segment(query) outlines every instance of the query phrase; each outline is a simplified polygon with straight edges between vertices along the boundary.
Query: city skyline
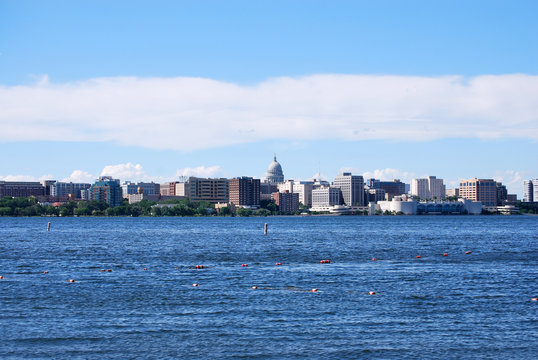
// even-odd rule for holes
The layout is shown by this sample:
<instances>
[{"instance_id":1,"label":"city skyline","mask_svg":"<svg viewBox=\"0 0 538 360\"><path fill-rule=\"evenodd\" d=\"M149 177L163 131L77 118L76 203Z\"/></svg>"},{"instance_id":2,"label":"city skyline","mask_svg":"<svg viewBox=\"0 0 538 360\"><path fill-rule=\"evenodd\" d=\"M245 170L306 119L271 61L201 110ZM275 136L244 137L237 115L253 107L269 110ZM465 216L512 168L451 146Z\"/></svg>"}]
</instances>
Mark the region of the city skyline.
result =
<instances>
[{"instance_id":1,"label":"city skyline","mask_svg":"<svg viewBox=\"0 0 538 360\"><path fill-rule=\"evenodd\" d=\"M21 3L0 1L0 146L0 181L53 179L90 183L102 174L125 180L165 182L181 176L222 177L248 176L263 178L273 153L277 154L287 179L309 180L319 172L328 180L344 171L385 180L398 178L405 182L435 174L451 189L467 177L492 178L503 183L521 199L524 181L538 177L538 162L531 160L538 151L538 21L538 4L529 0L513 4L497 1L430 3L426 1L372 3L339 1L330 5L321 2L219 3L161 2L159 7L137 2L94 2L80 6L58 1L55 7L32 1Z\"/></svg>"}]
</instances>

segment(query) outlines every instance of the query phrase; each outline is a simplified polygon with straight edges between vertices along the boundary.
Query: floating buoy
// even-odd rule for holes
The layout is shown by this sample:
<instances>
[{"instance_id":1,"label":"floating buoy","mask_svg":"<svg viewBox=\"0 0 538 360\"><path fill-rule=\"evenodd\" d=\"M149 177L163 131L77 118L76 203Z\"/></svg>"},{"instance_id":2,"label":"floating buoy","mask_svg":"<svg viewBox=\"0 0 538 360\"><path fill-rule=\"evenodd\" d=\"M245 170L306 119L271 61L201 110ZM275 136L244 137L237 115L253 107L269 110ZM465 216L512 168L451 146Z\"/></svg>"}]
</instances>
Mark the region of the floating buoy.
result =
<instances>
[{"instance_id":1,"label":"floating buoy","mask_svg":"<svg viewBox=\"0 0 538 360\"><path fill-rule=\"evenodd\" d=\"M100 269L100 272L106 272L106 270L104 269Z\"/></svg>"},{"instance_id":2,"label":"floating buoy","mask_svg":"<svg viewBox=\"0 0 538 360\"><path fill-rule=\"evenodd\" d=\"M4 276L0 276L0 279L4 279Z\"/></svg>"},{"instance_id":3,"label":"floating buoy","mask_svg":"<svg viewBox=\"0 0 538 360\"><path fill-rule=\"evenodd\" d=\"M144 271L145 271L149 270L146 268L141 269Z\"/></svg>"},{"instance_id":4,"label":"floating buoy","mask_svg":"<svg viewBox=\"0 0 538 360\"><path fill-rule=\"evenodd\" d=\"M253 286L250 288L254 289L258 289L258 287L257 286Z\"/></svg>"},{"instance_id":5,"label":"floating buoy","mask_svg":"<svg viewBox=\"0 0 538 360\"><path fill-rule=\"evenodd\" d=\"M178 267L175 267L174 270L178 270Z\"/></svg>"},{"instance_id":6,"label":"floating buoy","mask_svg":"<svg viewBox=\"0 0 538 360\"><path fill-rule=\"evenodd\" d=\"M196 269L202 269L205 267L202 265L196 265Z\"/></svg>"},{"instance_id":7,"label":"floating buoy","mask_svg":"<svg viewBox=\"0 0 538 360\"><path fill-rule=\"evenodd\" d=\"M443 253L444 258L445 257L449 255L447 253Z\"/></svg>"},{"instance_id":8,"label":"floating buoy","mask_svg":"<svg viewBox=\"0 0 538 360\"><path fill-rule=\"evenodd\" d=\"M274 265L276 266L280 266L283 264L279 262Z\"/></svg>"},{"instance_id":9,"label":"floating buoy","mask_svg":"<svg viewBox=\"0 0 538 360\"><path fill-rule=\"evenodd\" d=\"M370 295L374 295L377 294L373 291L369 291L368 295L369 294Z\"/></svg>"},{"instance_id":10,"label":"floating buoy","mask_svg":"<svg viewBox=\"0 0 538 360\"><path fill-rule=\"evenodd\" d=\"M196 283L192 284L193 287L197 287L200 286Z\"/></svg>"},{"instance_id":11,"label":"floating buoy","mask_svg":"<svg viewBox=\"0 0 538 360\"><path fill-rule=\"evenodd\" d=\"M531 301L538 301L538 297L534 297L536 298L532 298Z\"/></svg>"},{"instance_id":12,"label":"floating buoy","mask_svg":"<svg viewBox=\"0 0 538 360\"><path fill-rule=\"evenodd\" d=\"M112 272L114 270L110 269L105 270L108 272Z\"/></svg>"},{"instance_id":13,"label":"floating buoy","mask_svg":"<svg viewBox=\"0 0 538 360\"><path fill-rule=\"evenodd\" d=\"M48 271L44 271L43 274L48 274L50 272Z\"/></svg>"},{"instance_id":14,"label":"floating buoy","mask_svg":"<svg viewBox=\"0 0 538 360\"><path fill-rule=\"evenodd\" d=\"M374 256L374 258L372 258L372 261L376 261L377 260Z\"/></svg>"},{"instance_id":15,"label":"floating buoy","mask_svg":"<svg viewBox=\"0 0 538 360\"><path fill-rule=\"evenodd\" d=\"M417 255L416 258L421 258L421 256L419 255Z\"/></svg>"},{"instance_id":16,"label":"floating buoy","mask_svg":"<svg viewBox=\"0 0 538 360\"><path fill-rule=\"evenodd\" d=\"M473 252L471 251L466 251L465 254L470 254Z\"/></svg>"},{"instance_id":17,"label":"floating buoy","mask_svg":"<svg viewBox=\"0 0 538 360\"><path fill-rule=\"evenodd\" d=\"M321 260L320 263L323 264L327 264L332 262L329 260Z\"/></svg>"},{"instance_id":18,"label":"floating buoy","mask_svg":"<svg viewBox=\"0 0 538 360\"><path fill-rule=\"evenodd\" d=\"M69 283L73 283L76 281L73 279L69 279L68 281Z\"/></svg>"},{"instance_id":19,"label":"floating buoy","mask_svg":"<svg viewBox=\"0 0 538 360\"><path fill-rule=\"evenodd\" d=\"M312 292L318 292L318 289L315 288L310 291Z\"/></svg>"},{"instance_id":20,"label":"floating buoy","mask_svg":"<svg viewBox=\"0 0 538 360\"><path fill-rule=\"evenodd\" d=\"M241 264L242 267L247 267L250 265L246 264Z\"/></svg>"}]
</instances>

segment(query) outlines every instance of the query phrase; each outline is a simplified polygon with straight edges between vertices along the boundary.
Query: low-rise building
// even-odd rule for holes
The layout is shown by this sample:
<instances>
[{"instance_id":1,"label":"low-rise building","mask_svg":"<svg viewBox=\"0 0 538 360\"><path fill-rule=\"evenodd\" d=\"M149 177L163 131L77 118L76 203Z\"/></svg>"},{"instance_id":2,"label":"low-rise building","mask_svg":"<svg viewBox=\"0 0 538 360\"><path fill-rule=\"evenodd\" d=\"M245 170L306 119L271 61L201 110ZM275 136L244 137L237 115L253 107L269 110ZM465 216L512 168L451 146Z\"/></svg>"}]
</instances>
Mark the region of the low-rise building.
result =
<instances>
[{"instance_id":1,"label":"low-rise building","mask_svg":"<svg viewBox=\"0 0 538 360\"><path fill-rule=\"evenodd\" d=\"M235 206L254 208L259 207L260 203L260 180L249 177L237 177L239 178L229 179L229 202Z\"/></svg>"},{"instance_id":2,"label":"low-rise building","mask_svg":"<svg viewBox=\"0 0 538 360\"><path fill-rule=\"evenodd\" d=\"M0 198L5 197L20 197L41 196L45 195L45 189L43 185L39 182L26 182L18 181L14 182L10 181L0 181Z\"/></svg>"},{"instance_id":3,"label":"low-rise building","mask_svg":"<svg viewBox=\"0 0 538 360\"><path fill-rule=\"evenodd\" d=\"M339 205L342 203L341 196L341 191L339 188L331 187L322 187L312 190L312 210L316 211L315 208L324 208L332 206Z\"/></svg>"},{"instance_id":4,"label":"low-rise building","mask_svg":"<svg viewBox=\"0 0 538 360\"><path fill-rule=\"evenodd\" d=\"M296 193L291 193L287 190L284 192L277 192L273 193L273 199L275 203L279 208L279 212L282 214L296 213L299 209L299 195Z\"/></svg>"}]
</instances>

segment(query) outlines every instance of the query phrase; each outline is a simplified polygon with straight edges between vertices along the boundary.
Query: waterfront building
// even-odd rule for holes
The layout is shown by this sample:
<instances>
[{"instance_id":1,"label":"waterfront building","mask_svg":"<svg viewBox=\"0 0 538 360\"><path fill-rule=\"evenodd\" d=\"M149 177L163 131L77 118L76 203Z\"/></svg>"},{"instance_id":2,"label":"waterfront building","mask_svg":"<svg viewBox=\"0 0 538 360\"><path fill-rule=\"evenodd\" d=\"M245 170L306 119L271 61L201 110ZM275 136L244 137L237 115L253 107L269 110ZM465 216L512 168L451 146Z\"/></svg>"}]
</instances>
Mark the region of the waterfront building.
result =
<instances>
[{"instance_id":1,"label":"waterfront building","mask_svg":"<svg viewBox=\"0 0 538 360\"><path fill-rule=\"evenodd\" d=\"M372 189L366 189L367 202L370 203L376 203L379 201L384 201L385 199L386 194L384 189L376 188Z\"/></svg>"},{"instance_id":2,"label":"waterfront building","mask_svg":"<svg viewBox=\"0 0 538 360\"><path fill-rule=\"evenodd\" d=\"M265 180L266 181L261 182L260 185L260 200L270 200L272 199L272 195L274 192L278 192L278 188L277 184L271 183Z\"/></svg>"},{"instance_id":3,"label":"waterfront building","mask_svg":"<svg viewBox=\"0 0 538 360\"><path fill-rule=\"evenodd\" d=\"M532 180L528 180L524 181L524 192L522 201L525 202L538 202L538 179L534 179Z\"/></svg>"},{"instance_id":4,"label":"waterfront building","mask_svg":"<svg viewBox=\"0 0 538 360\"><path fill-rule=\"evenodd\" d=\"M438 179L434 176L429 176L426 178L412 179L411 184L410 190L410 194L426 200L431 199L442 199L446 197L446 188L443 183L443 179Z\"/></svg>"},{"instance_id":5,"label":"waterfront building","mask_svg":"<svg viewBox=\"0 0 538 360\"><path fill-rule=\"evenodd\" d=\"M228 179L222 178L207 178L189 177L188 181L189 185L188 198L192 201L207 201L213 204L220 203L229 203L229 183Z\"/></svg>"},{"instance_id":6,"label":"waterfront building","mask_svg":"<svg viewBox=\"0 0 538 360\"><path fill-rule=\"evenodd\" d=\"M39 182L22 182L0 181L0 198L5 197L28 197L32 196L36 197L45 195L45 187Z\"/></svg>"},{"instance_id":7,"label":"waterfront building","mask_svg":"<svg viewBox=\"0 0 538 360\"><path fill-rule=\"evenodd\" d=\"M114 179L109 176L101 176L90 188L90 200L101 201L105 202L111 207L118 206L122 204L122 190L119 179Z\"/></svg>"},{"instance_id":8,"label":"waterfront building","mask_svg":"<svg viewBox=\"0 0 538 360\"><path fill-rule=\"evenodd\" d=\"M260 203L260 179L255 179L251 177L237 177L229 180L229 202L235 206L255 207L259 207Z\"/></svg>"},{"instance_id":9,"label":"waterfront building","mask_svg":"<svg viewBox=\"0 0 538 360\"><path fill-rule=\"evenodd\" d=\"M506 186L499 182L497 182L496 185L497 196L496 205L499 206L504 206L506 203L508 198L508 194Z\"/></svg>"},{"instance_id":10,"label":"waterfront building","mask_svg":"<svg viewBox=\"0 0 538 360\"><path fill-rule=\"evenodd\" d=\"M387 211L396 214L401 213L405 215L412 215L421 214L425 215L446 214L461 214L478 215L482 213L482 203L480 202L464 199L457 201L423 201L419 202L415 200L407 198L406 196L396 196L390 201L380 201L375 205L375 209L383 213Z\"/></svg>"},{"instance_id":11,"label":"waterfront building","mask_svg":"<svg viewBox=\"0 0 538 360\"><path fill-rule=\"evenodd\" d=\"M340 175L336 176L333 183L333 187L341 189L341 193L343 204L347 206L364 206L364 181L362 176L358 175L353 175L349 172L344 172Z\"/></svg>"},{"instance_id":12,"label":"waterfront building","mask_svg":"<svg viewBox=\"0 0 538 360\"><path fill-rule=\"evenodd\" d=\"M160 185L153 182L147 183L143 182L135 183L128 181L124 181L121 186L122 190L122 195L125 199L131 194L137 194L140 187L142 187L144 194L149 195L160 195Z\"/></svg>"},{"instance_id":13,"label":"waterfront building","mask_svg":"<svg viewBox=\"0 0 538 360\"><path fill-rule=\"evenodd\" d=\"M293 192L297 193L299 196L299 202L304 206L308 208L311 207L312 203L312 194L314 182L312 181L301 181L297 183L294 183L293 188Z\"/></svg>"},{"instance_id":14,"label":"waterfront building","mask_svg":"<svg viewBox=\"0 0 538 360\"><path fill-rule=\"evenodd\" d=\"M341 189L334 187L320 187L312 190L312 208L323 208L341 204Z\"/></svg>"},{"instance_id":15,"label":"waterfront building","mask_svg":"<svg viewBox=\"0 0 538 360\"><path fill-rule=\"evenodd\" d=\"M266 175L266 181L270 183L276 184L284 182L284 176L281 165L278 162L276 158L276 154L275 153L273 162L269 165Z\"/></svg>"},{"instance_id":16,"label":"waterfront building","mask_svg":"<svg viewBox=\"0 0 538 360\"><path fill-rule=\"evenodd\" d=\"M394 196L398 196L406 193L406 184L402 182L398 179L394 179L393 181L382 181L375 179L367 179L367 185L370 189L375 188L379 188L385 190L387 200L391 200Z\"/></svg>"},{"instance_id":17,"label":"waterfront building","mask_svg":"<svg viewBox=\"0 0 538 360\"><path fill-rule=\"evenodd\" d=\"M50 196L57 197L70 197L76 199L81 199L81 192L90 188L92 184L86 183L59 182L55 182L50 185Z\"/></svg>"},{"instance_id":18,"label":"waterfront building","mask_svg":"<svg viewBox=\"0 0 538 360\"><path fill-rule=\"evenodd\" d=\"M453 188L455 189L446 189L446 197L454 197L454 195L457 199L459 196L459 189L457 188Z\"/></svg>"},{"instance_id":19,"label":"waterfront building","mask_svg":"<svg viewBox=\"0 0 538 360\"><path fill-rule=\"evenodd\" d=\"M276 192L272 195L276 205L279 207L279 212L282 214L287 214L297 212L299 209L299 194L290 192L286 190L287 191L281 192Z\"/></svg>"},{"instance_id":20,"label":"waterfront building","mask_svg":"<svg viewBox=\"0 0 538 360\"><path fill-rule=\"evenodd\" d=\"M481 179L473 178L473 179L460 180L459 193L460 191L460 198L475 201L481 202L483 206L497 206L497 183L492 179Z\"/></svg>"}]
</instances>

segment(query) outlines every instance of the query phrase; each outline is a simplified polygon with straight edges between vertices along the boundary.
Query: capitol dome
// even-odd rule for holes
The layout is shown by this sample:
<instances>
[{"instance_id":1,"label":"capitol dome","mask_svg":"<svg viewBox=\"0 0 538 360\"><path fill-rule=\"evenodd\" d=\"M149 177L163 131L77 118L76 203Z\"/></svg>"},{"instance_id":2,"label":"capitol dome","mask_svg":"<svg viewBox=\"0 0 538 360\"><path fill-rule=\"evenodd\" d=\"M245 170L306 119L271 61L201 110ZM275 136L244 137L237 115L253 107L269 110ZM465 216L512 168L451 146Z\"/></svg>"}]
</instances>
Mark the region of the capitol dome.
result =
<instances>
[{"instance_id":1,"label":"capitol dome","mask_svg":"<svg viewBox=\"0 0 538 360\"><path fill-rule=\"evenodd\" d=\"M271 183L280 183L284 182L284 177L281 165L280 165L276 159L276 154L275 154L273 162L269 165L266 175L266 180Z\"/></svg>"}]
</instances>

